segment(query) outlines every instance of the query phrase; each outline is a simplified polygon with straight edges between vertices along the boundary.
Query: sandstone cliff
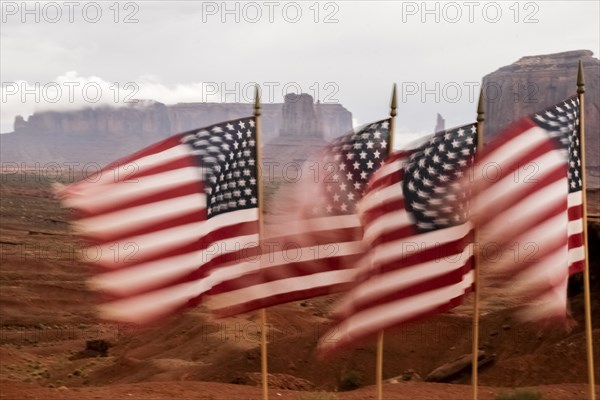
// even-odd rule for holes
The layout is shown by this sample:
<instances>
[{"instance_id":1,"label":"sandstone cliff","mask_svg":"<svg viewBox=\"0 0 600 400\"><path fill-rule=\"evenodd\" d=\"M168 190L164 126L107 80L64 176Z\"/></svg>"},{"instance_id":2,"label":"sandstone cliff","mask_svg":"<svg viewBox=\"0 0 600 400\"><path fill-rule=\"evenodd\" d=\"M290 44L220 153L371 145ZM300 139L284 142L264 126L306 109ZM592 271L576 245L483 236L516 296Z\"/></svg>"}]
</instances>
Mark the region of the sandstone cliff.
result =
<instances>
[{"instance_id":1,"label":"sandstone cliff","mask_svg":"<svg viewBox=\"0 0 600 400\"><path fill-rule=\"evenodd\" d=\"M553 54L523 57L513 64L503 67L485 76L483 82L486 94L486 137L492 137L504 126L519 118L551 106L576 93L577 68L579 60L583 62L585 86L586 145L588 188L600 188L600 60L594 58L591 50L580 50Z\"/></svg>"},{"instance_id":2,"label":"sandstone cliff","mask_svg":"<svg viewBox=\"0 0 600 400\"><path fill-rule=\"evenodd\" d=\"M55 162L74 162L82 164L93 162L103 165L120 157L140 149L173 133L185 131L234 118L251 115L253 111L251 104L221 103L183 103L168 106L158 102L144 101L128 107L101 107L65 112L41 112L33 114L27 121L20 117L15 118L15 132L0 135L0 155L3 162L13 162L29 164ZM282 104L263 104L262 109L262 136L263 144L281 135L289 136L334 137L352 128L352 114L339 104L313 104L310 95L298 96L300 101L292 102L286 106Z\"/></svg>"}]
</instances>

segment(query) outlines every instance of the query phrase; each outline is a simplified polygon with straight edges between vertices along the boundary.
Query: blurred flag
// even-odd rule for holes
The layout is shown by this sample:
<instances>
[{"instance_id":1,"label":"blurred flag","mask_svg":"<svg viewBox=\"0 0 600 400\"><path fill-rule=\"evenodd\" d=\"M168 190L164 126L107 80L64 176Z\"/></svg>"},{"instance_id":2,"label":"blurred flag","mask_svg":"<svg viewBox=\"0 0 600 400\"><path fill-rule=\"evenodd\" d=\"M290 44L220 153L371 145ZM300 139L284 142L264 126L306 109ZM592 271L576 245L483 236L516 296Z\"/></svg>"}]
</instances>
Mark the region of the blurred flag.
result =
<instances>
[{"instance_id":1,"label":"blurred flag","mask_svg":"<svg viewBox=\"0 0 600 400\"><path fill-rule=\"evenodd\" d=\"M473 174L474 216L480 227L482 242L492 243L494 248L482 253L482 268L486 268L506 288L526 304L522 311L522 317L527 320L562 319L566 318L568 272L582 271L583 250L581 196L581 167L578 132L579 104L577 97L573 97L541 112L522 119L501 132L495 141L484 148Z\"/></svg>"},{"instance_id":2,"label":"blurred flag","mask_svg":"<svg viewBox=\"0 0 600 400\"><path fill-rule=\"evenodd\" d=\"M97 174L58 190L64 206L77 210L78 218L73 224L74 231L92 245L82 253L95 267L96 272L89 285L103 294L106 300L100 307L100 317L110 320L139 323L148 322L194 304L212 285L208 275L213 268L235 264L245 257L247 251L258 246L258 204L255 118L245 118L217 124L203 129L178 134L109 165Z\"/></svg>"},{"instance_id":3,"label":"blurred flag","mask_svg":"<svg viewBox=\"0 0 600 400\"><path fill-rule=\"evenodd\" d=\"M334 310L339 323L324 338L319 346L325 352L360 341L380 331L399 324L451 309L459 304L470 291L472 284L473 227L468 219L467 192L462 190L460 183L474 159L477 137L475 123L454 129L436 133L420 146L395 153L373 176L367 192L359 204L360 215L365 227L364 240L369 249L369 261L360 267L356 285L340 302Z\"/></svg>"},{"instance_id":4,"label":"blurred flag","mask_svg":"<svg viewBox=\"0 0 600 400\"><path fill-rule=\"evenodd\" d=\"M215 281L221 282L213 288L207 305L221 316L233 315L283 303L295 301L345 290L354 279L356 261L365 253L362 244L362 227L356 211L356 203L362 197L369 179L388 156L389 130L390 119L386 119L366 125L361 129L336 139L324 149L321 155L306 162L299 182L282 187L274 203L282 206L285 210L266 225L260 262L250 262L215 271Z\"/></svg>"},{"instance_id":5,"label":"blurred flag","mask_svg":"<svg viewBox=\"0 0 600 400\"><path fill-rule=\"evenodd\" d=\"M567 118L569 122L565 125L562 121L560 130L566 128L566 132L562 133L561 143L564 148L568 149L568 182L569 186L568 203L568 216L569 222L568 227L569 243L568 241L569 255L569 271L570 275L583 271L585 267L585 257L583 231L582 186L582 174L585 173L585 166L582 166L581 159L580 134L579 115L580 111L579 104L579 99L575 96L553 111L551 120L548 116L541 116L547 123L561 121Z\"/></svg>"}]
</instances>

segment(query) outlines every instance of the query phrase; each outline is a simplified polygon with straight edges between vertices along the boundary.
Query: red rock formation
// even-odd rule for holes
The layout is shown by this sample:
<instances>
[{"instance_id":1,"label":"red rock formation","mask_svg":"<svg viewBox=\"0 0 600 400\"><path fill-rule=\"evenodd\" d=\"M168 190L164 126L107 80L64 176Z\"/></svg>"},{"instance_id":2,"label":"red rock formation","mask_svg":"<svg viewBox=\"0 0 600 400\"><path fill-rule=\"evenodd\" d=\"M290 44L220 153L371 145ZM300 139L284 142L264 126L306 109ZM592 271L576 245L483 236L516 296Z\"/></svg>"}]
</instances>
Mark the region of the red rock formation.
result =
<instances>
[{"instance_id":1,"label":"red rock formation","mask_svg":"<svg viewBox=\"0 0 600 400\"><path fill-rule=\"evenodd\" d=\"M27 121L19 116L15 119L15 132L0 135L0 154L2 161L32 164L54 162L74 162L82 164L90 162L104 164L142 148L171 134L189 130L230 119L251 115L253 111L251 104L227 103L186 103L169 106L154 101L146 101L127 107L102 107L64 112L42 112L33 114ZM321 137L331 131L339 134L352 128L352 115L340 104L312 104L312 98L301 97L304 108L293 107L293 112L282 114L283 104L263 104L262 109L262 139L264 144L282 132L299 138L307 136ZM286 118L293 118L295 122L287 121ZM306 129L308 123L312 129Z\"/></svg>"},{"instance_id":2,"label":"red rock formation","mask_svg":"<svg viewBox=\"0 0 600 400\"><path fill-rule=\"evenodd\" d=\"M600 188L600 182L600 103L600 60L593 57L593 52L588 50L579 50L553 54L523 57L514 63L485 76L483 82L486 99L486 112L485 131L487 137L491 137L503 127L519 118L551 106L576 93L577 68L579 60L583 62L586 93L585 113L586 117L586 155L589 188Z\"/></svg>"}]
</instances>

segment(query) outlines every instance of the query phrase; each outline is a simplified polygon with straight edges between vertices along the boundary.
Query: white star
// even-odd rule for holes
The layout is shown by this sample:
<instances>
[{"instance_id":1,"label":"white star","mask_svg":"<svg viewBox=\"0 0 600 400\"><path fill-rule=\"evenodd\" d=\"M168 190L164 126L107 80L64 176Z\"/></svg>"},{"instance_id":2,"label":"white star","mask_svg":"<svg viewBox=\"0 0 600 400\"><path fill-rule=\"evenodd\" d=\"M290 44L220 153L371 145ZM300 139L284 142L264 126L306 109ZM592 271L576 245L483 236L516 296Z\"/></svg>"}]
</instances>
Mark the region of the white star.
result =
<instances>
[{"instance_id":1,"label":"white star","mask_svg":"<svg viewBox=\"0 0 600 400\"><path fill-rule=\"evenodd\" d=\"M245 123L242 121L241 120L238 124L242 130L243 129L245 128Z\"/></svg>"},{"instance_id":2,"label":"white star","mask_svg":"<svg viewBox=\"0 0 600 400\"><path fill-rule=\"evenodd\" d=\"M379 159L380 157L380 152L377 150L375 150L374 154L373 152L374 158Z\"/></svg>"},{"instance_id":3,"label":"white star","mask_svg":"<svg viewBox=\"0 0 600 400\"><path fill-rule=\"evenodd\" d=\"M366 171L362 171L360 174L361 179L366 180L367 178L367 173Z\"/></svg>"},{"instance_id":4,"label":"white star","mask_svg":"<svg viewBox=\"0 0 600 400\"><path fill-rule=\"evenodd\" d=\"M361 159L366 159L367 154L363 151L362 151L359 155Z\"/></svg>"},{"instance_id":5,"label":"white star","mask_svg":"<svg viewBox=\"0 0 600 400\"><path fill-rule=\"evenodd\" d=\"M373 162L369 160L366 165L367 165L368 170L369 169L372 169L374 165L374 163Z\"/></svg>"}]
</instances>

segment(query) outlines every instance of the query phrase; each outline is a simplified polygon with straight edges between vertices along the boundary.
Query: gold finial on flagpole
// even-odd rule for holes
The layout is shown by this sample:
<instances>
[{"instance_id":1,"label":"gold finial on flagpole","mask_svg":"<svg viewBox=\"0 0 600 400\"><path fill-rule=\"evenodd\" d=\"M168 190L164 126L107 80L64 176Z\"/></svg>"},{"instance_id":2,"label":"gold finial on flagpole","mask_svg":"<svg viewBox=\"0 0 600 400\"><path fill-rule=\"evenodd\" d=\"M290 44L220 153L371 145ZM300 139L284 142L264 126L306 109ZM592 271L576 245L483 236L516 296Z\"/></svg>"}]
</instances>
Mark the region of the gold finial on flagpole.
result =
<instances>
[{"instance_id":1,"label":"gold finial on flagpole","mask_svg":"<svg viewBox=\"0 0 600 400\"><path fill-rule=\"evenodd\" d=\"M389 130L390 134L388 147L388 155L392 153L394 145L395 122L395 118L397 114L397 86L394 82L390 106L390 123Z\"/></svg>"},{"instance_id":2,"label":"gold finial on flagpole","mask_svg":"<svg viewBox=\"0 0 600 400\"><path fill-rule=\"evenodd\" d=\"M581 61L580 59L578 66L577 86L577 93L581 95L581 94L585 93L584 79L583 72L583 66Z\"/></svg>"}]
</instances>

